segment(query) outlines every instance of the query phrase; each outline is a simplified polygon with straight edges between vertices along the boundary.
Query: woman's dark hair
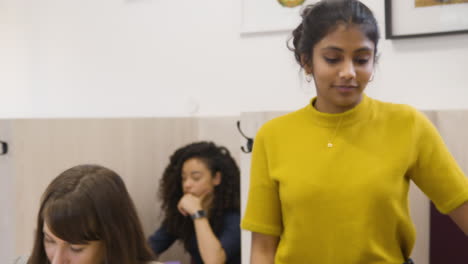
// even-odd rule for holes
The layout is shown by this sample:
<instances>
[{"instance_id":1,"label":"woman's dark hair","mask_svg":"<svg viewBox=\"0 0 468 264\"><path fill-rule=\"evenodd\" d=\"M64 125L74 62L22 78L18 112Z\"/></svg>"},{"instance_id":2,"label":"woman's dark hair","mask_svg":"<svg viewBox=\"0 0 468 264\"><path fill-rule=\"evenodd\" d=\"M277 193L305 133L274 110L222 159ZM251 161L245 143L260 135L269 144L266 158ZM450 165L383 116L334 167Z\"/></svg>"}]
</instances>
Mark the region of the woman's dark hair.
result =
<instances>
[{"instance_id":1,"label":"woman's dark hair","mask_svg":"<svg viewBox=\"0 0 468 264\"><path fill-rule=\"evenodd\" d=\"M364 4L357 0L322 0L315 4L308 5L303 9L301 14L302 18L302 22L292 33L293 48L288 43L288 48L293 51L297 62L302 66L311 62L312 58L313 49L316 44L329 33L336 29L340 25L358 25L366 37L374 43L375 57L377 53L377 47L380 36L377 22L371 10Z\"/></svg>"},{"instance_id":2,"label":"woman's dark hair","mask_svg":"<svg viewBox=\"0 0 468 264\"><path fill-rule=\"evenodd\" d=\"M135 207L121 177L113 171L99 165L78 165L63 172L50 183L42 197L37 220L37 226L32 254L27 264L41 264L50 263L47 258L43 244L44 235L42 230L45 222L53 234L59 238L72 244L87 244L91 241L102 241L105 249L105 263L117 263L126 264L145 263L154 259L151 251L147 245Z\"/></svg>"},{"instance_id":3,"label":"woman's dark hair","mask_svg":"<svg viewBox=\"0 0 468 264\"><path fill-rule=\"evenodd\" d=\"M170 163L166 168L160 181L159 194L162 201L161 209L164 213L164 219L162 225L166 227L168 231L182 240L186 249L188 249L190 241L194 238L195 233L192 220L188 217L183 216L177 209L177 204L183 195L182 184L182 167L185 161L194 158L198 159L204 163L211 172L212 178L218 171L221 175L221 183L215 187L213 203L209 213L209 221L215 233L222 229L222 215L227 210L240 210L240 171L235 161L226 147L218 146L211 142L196 142L180 148L176 150L170 158Z\"/></svg>"}]
</instances>

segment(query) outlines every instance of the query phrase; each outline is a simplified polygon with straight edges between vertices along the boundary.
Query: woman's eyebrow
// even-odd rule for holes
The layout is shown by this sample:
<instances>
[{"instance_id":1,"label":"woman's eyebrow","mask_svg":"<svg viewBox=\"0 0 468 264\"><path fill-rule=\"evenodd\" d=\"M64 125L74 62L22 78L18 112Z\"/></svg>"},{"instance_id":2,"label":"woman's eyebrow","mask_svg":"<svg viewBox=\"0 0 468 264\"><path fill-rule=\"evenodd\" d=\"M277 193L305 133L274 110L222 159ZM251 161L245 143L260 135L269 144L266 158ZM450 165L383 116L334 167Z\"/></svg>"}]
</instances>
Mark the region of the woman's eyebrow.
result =
<instances>
[{"instance_id":1,"label":"woman's eyebrow","mask_svg":"<svg viewBox=\"0 0 468 264\"><path fill-rule=\"evenodd\" d=\"M364 47L360 48L354 51L357 52L371 52L374 50L371 48L367 47Z\"/></svg>"},{"instance_id":2,"label":"woman's eyebrow","mask_svg":"<svg viewBox=\"0 0 468 264\"><path fill-rule=\"evenodd\" d=\"M340 52L344 52L344 49L334 46L328 46L321 49L324 50L331 50ZM356 52L362 52L367 51L365 52L370 52L374 49L367 47L363 47L359 48L353 51Z\"/></svg>"},{"instance_id":3,"label":"woman's eyebrow","mask_svg":"<svg viewBox=\"0 0 468 264\"><path fill-rule=\"evenodd\" d=\"M328 46L321 49L324 50L331 50L336 51L343 52L345 51L341 48L334 46Z\"/></svg>"},{"instance_id":4,"label":"woman's eyebrow","mask_svg":"<svg viewBox=\"0 0 468 264\"><path fill-rule=\"evenodd\" d=\"M49 239L53 240L49 234L44 230L42 230L43 234Z\"/></svg>"},{"instance_id":5,"label":"woman's eyebrow","mask_svg":"<svg viewBox=\"0 0 468 264\"><path fill-rule=\"evenodd\" d=\"M203 173L200 171L192 171L188 173L182 173L182 178L184 178L190 176L199 175Z\"/></svg>"}]
</instances>

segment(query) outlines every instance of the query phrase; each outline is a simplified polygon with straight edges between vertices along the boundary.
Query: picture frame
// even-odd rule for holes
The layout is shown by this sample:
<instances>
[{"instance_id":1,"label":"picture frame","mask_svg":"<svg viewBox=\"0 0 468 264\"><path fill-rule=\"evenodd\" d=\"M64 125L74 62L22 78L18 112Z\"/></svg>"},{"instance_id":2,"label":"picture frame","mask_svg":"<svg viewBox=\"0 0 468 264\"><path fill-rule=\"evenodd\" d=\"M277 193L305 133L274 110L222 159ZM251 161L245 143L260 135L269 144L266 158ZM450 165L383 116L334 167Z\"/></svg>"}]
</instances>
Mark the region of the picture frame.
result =
<instances>
[{"instance_id":1,"label":"picture frame","mask_svg":"<svg viewBox=\"0 0 468 264\"><path fill-rule=\"evenodd\" d=\"M299 21L299 7L295 8L282 8L275 0L243 0L243 4L241 29L241 33L254 33L267 32L290 31L296 23L297 25Z\"/></svg>"},{"instance_id":2,"label":"picture frame","mask_svg":"<svg viewBox=\"0 0 468 264\"><path fill-rule=\"evenodd\" d=\"M301 21L300 12L305 5L318 2L318 0L306 0L300 5L293 7L289 7L281 6L278 0L242 0L242 9L241 26L240 30L241 34L247 34L279 32L285 32L292 31Z\"/></svg>"},{"instance_id":3,"label":"picture frame","mask_svg":"<svg viewBox=\"0 0 468 264\"><path fill-rule=\"evenodd\" d=\"M439 3L427 6L416 6L417 0L385 0L385 19L386 39L400 39L422 37L428 37L455 34L461 34L468 33L468 0L462 3L452 4L442 3L448 1L432 0Z\"/></svg>"}]
</instances>

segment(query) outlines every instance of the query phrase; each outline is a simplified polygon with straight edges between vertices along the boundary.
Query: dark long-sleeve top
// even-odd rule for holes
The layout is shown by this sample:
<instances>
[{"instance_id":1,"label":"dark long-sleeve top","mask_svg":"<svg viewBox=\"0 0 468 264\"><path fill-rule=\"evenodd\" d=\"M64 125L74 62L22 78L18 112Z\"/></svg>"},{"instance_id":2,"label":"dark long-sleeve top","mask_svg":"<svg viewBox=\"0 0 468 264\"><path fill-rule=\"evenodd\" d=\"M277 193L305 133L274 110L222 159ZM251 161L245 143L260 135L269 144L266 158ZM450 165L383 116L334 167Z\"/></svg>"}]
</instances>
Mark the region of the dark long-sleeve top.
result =
<instances>
[{"instance_id":1,"label":"dark long-sleeve top","mask_svg":"<svg viewBox=\"0 0 468 264\"><path fill-rule=\"evenodd\" d=\"M223 216L223 228L218 232L214 232L220 242L226 254L226 264L241 264L241 259L240 214L236 211L227 211ZM169 232L165 226L162 226L149 237L149 242L150 246L155 253L159 255L171 246L179 238ZM195 234L190 242L188 250L195 264L203 264L198 247L198 243Z\"/></svg>"}]
</instances>

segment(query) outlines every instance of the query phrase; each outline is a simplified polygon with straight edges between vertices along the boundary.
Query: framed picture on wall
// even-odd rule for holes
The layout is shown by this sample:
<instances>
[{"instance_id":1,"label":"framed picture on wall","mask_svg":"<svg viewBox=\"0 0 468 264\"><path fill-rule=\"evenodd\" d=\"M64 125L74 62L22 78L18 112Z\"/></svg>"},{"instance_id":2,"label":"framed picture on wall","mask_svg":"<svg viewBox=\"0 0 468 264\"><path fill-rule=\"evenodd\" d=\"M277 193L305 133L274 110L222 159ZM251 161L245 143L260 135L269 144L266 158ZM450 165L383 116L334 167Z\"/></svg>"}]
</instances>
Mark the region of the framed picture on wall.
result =
<instances>
[{"instance_id":1,"label":"framed picture on wall","mask_svg":"<svg viewBox=\"0 0 468 264\"><path fill-rule=\"evenodd\" d=\"M468 0L385 0L385 17L386 39L397 39L455 34L468 33Z\"/></svg>"}]
</instances>

